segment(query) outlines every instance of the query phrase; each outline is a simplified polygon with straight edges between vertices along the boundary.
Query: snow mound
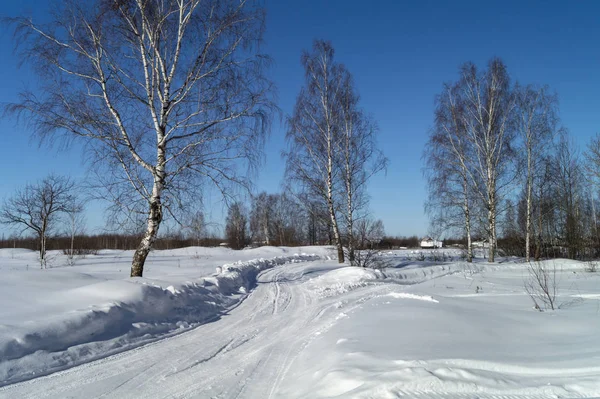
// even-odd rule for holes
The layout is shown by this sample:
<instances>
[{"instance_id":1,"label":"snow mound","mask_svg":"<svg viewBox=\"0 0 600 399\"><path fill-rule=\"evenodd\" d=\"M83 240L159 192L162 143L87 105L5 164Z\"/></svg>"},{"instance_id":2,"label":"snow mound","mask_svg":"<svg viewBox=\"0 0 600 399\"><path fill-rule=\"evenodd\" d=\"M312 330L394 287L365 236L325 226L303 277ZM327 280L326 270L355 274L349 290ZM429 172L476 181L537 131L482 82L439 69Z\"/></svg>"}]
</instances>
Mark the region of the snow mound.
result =
<instances>
[{"instance_id":1,"label":"snow mound","mask_svg":"<svg viewBox=\"0 0 600 399\"><path fill-rule=\"evenodd\" d=\"M312 280L311 283L314 290L318 292L321 297L328 297L342 294L349 291L372 284L374 281L384 279L385 275L379 270L361 268L357 267L343 267L326 273Z\"/></svg>"},{"instance_id":2,"label":"snow mound","mask_svg":"<svg viewBox=\"0 0 600 399\"><path fill-rule=\"evenodd\" d=\"M85 308L62 313L53 314L48 317L13 325L0 324L0 386L26 380L131 349L187 330L218 318L242 300L255 285L257 276L261 271L288 263L312 261L319 259L319 255L295 254L267 259L259 259L223 265L219 273L192 281L181 283L145 278L103 281L67 290L62 295L74 303L97 303Z\"/></svg>"}]
</instances>

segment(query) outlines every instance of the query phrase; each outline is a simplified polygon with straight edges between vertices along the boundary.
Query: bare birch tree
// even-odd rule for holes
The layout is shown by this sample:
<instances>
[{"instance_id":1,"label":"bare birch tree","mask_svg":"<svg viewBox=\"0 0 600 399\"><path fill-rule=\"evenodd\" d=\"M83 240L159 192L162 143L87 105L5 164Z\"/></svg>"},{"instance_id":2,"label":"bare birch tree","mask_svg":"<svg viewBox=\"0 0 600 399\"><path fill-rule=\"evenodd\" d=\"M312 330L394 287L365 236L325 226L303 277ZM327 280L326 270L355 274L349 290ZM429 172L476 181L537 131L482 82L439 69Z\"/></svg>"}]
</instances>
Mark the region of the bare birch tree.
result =
<instances>
[{"instance_id":1,"label":"bare birch tree","mask_svg":"<svg viewBox=\"0 0 600 399\"><path fill-rule=\"evenodd\" d=\"M354 86L353 79L349 72L345 71L341 84L340 107L341 126L338 155L338 166L341 170L340 175L343 180L344 195L346 200L345 209L342 213L344 217L347 239L349 263L354 264L355 239L354 232L354 221L366 217L368 201L367 184L371 177L387 167L388 160L378 148L376 142L377 126L373 120L367 116L359 104L360 98Z\"/></svg>"},{"instance_id":2,"label":"bare birch tree","mask_svg":"<svg viewBox=\"0 0 600 399\"><path fill-rule=\"evenodd\" d=\"M11 105L10 110L31 116L34 129L44 138L53 138L62 133L65 138L83 138L95 162L94 166L109 199L137 221L136 215L145 215L145 232L132 260L131 276L142 276L145 260L155 241L163 218L174 215L174 209L183 206L187 191L206 182L216 185L223 193L226 184L249 184L238 171L257 164L270 120L272 84L263 76L270 59L257 51L264 29L265 12L261 6L249 0L63 0L55 11L49 25L37 24L26 18L15 19L16 31L24 59L34 66L43 83L37 93L24 92L20 103Z\"/></svg>"},{"instance_id":3,"label":"bare birch tree","mask_svg":"<svg viewBox=\"0 0 600 399\"><path fill-rule=\"evenodd\" d=\"M192 216L188 226L187 227L193 239L196 240L196 245L199 246L201 245L201 241L208 236L208 224L203 211L197 210Z\"/></svg>"},{"instance_id":4,"label":"bare birch tree","mask_svg":"<svg viewBox=\"0 0 600 399\"><path fill-rule=\"evenodd\" d=\"M472 242L472 215L473 191L471 182L470 163L471 152L467 135L465 119L465 104L461 97L461 87L457 84L445 84L442 92L436 99L434 127L431 132L423 154L426 165L424 172L428 183L428 200L426 204L426 210L432 218L432 223L442 230L459 228L464 234L467 242L467 261L471 262L473 257Z\"/></svg>"},{"instance_id":5,"label":"bare birch tree","mask_svg":"<svg viewBox=\"0 0 600 399\"><path fill-rule=\"evenodd\" d=\"M337 213L337 202L334 197L339 183L339 168L336 168L336 151L339 147L340 133L340 104L341 86L345 71L344 67L334 61L334 49L329 42L316 40L311 53L305 51L300 59L305 70L305 84L298 95L292 116L288 118L288 130L286 135L289 145L289 150L285 152L287 177L303 185L309 193L313 193L326 202L340 264L344 262L344 253Z\"/></svg>"},{"instance_id":6,"label":"bare birch tree","mask_svg":"<svg viewBox=\"0 0 600 399\"><path fill-rule=\"evenodd\" d=\"M85 202L73 192L68 199L67 203L64 209L67 230L70 240L70 246L67 252L67 263L71 266L73 266L75 262L75 235L83 233L85 222L85 217L83 213L85 209Z\"/></svg>"},{"instance_id":7,"label":"bare birch tree","mask_svg":"<svg viewBox=\"0 0 600 399\"><path fill-rule=\"evenodd\" d=\"M462 78L460 83L465 101L465 120L467 136L472 152L471 159L472 167L468 169L471 175L471 181L475 190L487 212L487 232L489 247L488 261L493 263L497 244L497 228L496 224L500 203L505 190L514 179L514 174L512 170L513 153L512 144L514 139L513 118L515 103L506 67L500 59L494 58L489 62L487 70L482 73L478 71L474 64L468 63L461 68Z\"/></svg>"},{"instance_id":8,"label":"bare birch tree","mask_svg":"<svg viewBox=\"0 0 600 399\"><path fill-rule=\"evenodd\" d=\"M51 175L37 183L28 185L23 189L16 192L14 196L6 200L0 212L0 223L22 229L19 232L32 231L38 238L40 268L47 267L46 247L48 236L56 229L61 213L67 212L72 201L72 197L74 184L69 178L55 175Z\"/></svg>"},{"instance_id":9,"label":"bare birch tree","mask_svg":"<svg viewBox=\"0 0 600 399\"><path fill-rule=\"evenodd\" d=\"M543 154L551 145L557 121L557 114L556 107L558 101L556 95L549 93L548 87L536 88L530 85L525 87L517 85L515 89L516 109L516 127L521 139L525 157L525 186L524 190L526 203L525 232L525 254L526 262L530 261L531 240L533 224L532 220L534 205L534 183L540 175L539 170L543 163Z\"/></svg>"}]
</instances>

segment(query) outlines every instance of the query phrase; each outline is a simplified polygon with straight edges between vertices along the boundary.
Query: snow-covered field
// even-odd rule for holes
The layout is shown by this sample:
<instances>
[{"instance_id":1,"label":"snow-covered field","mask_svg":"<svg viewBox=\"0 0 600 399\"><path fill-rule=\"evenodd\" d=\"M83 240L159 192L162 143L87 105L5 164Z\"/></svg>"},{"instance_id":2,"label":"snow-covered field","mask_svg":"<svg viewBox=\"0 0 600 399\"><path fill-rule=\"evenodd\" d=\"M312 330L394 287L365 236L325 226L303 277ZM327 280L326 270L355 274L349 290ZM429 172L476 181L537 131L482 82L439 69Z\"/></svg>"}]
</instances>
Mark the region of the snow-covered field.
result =
<instances>
[{"instance_id":1,"label":"snow-covered field","mask_svg":"<svg viewBox=\"0 0 600 399\"><path fill-rule=\"evenodd\" d=\"M191 248L151 253L143 279L128 279L131 252L107 251L78 260L74 266L64 266L62 255L54 254L53 268L39 271L33 251L0 249L0 397L13 398L114 398L164 397L239 398L585 398L600 397L600 273L587 273L583 263L563 260L548 261L546 265L557 269L559 311L537 312L522 285L528 274L524 265L514 258L492 265L482 262L465 264L457 251L436 252L392 251L383 255L388 268L379 270L344 267L329 259L333 252L327 247L285 248L266 247L235 252L224 248Z\"/></svg>"}]
</instances>

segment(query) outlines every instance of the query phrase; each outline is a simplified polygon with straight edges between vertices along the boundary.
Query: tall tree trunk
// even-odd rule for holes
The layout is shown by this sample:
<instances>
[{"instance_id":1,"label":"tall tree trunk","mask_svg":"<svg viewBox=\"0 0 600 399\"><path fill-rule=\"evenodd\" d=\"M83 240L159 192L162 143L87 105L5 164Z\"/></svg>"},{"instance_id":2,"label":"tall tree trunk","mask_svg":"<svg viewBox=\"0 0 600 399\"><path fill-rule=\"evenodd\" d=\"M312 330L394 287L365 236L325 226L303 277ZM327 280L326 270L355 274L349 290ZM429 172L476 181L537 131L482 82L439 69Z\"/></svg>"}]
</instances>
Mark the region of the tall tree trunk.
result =
<instances>
[{"instance_id":1,"label":"tall tree trunk","mask_svg":"<svg viewBox=\"0 0 600 399\"><path fill-rule=\"evenodd\" d=\"M267 246L271 245L269 230L269 222L267 221L266 220L263 230L265 237L265 243Z\"/></svg>"},{"instance_id":2,"label":"tall tree trunk","mask_svg":"<svg viewBox=\"0 0 600 399\"><path fill-rule=\"evenodd\" d=\"M145 234L135 252L133 258L130 277L142 277L145 261L156 239L161 221L162 221L162 203L159 195L153 195L150 205L150 210L147 222L147 226Z\"/></svg>"},{"instance_id":3,"label":"tall tree trunk","mask_svg":"<svg viewBox=\"0 0 600 399\"><path fill-rule=\"evenodd\" d=\"M333 162L331 152L329 149L329 155L327 175L327 196L328 208L331 220L334 238L338 253L338 263L344 263L344 253L340 235L339 228L337 221L333 199L333 183L332 178Z\"/></svg>"},{"instance_id":4,"label":"tall tree trunk","mask_svg":"<svg viewBox=\"0 0 600 399\"><path fill-rule=\"evenodd\" d=\"M535 260L538 261L541 259L542 252L543 234L543 197L544 193L542 184L540 184L538 202L538 213L537 217L538 221L538 231L536 235L536 247Z\"/></svg>"},{"instance_id":5,"label":"tall tree trunk","mask_svg":"<svg viewBox=\"0 0 600 399\"><path fill-rule=\"evenodd\" d=\"M469 211L468 205L465 204L465 229L467 241L467 262L472 262L473 256L472 242L471 231L470 210Z\"/></svg>"},{"instance_id":6,"label":"tall tree trunk","mask_svg":"<svg viewBox=\"0 0 600 399\"><path fill-rule=\"evenodd\" d=\"M331 185L331 178L329 178L330 181L328 185L328 207L331 220L333 233L335 244L337 246L338 256L338 262L343 264L345 260L344 255L343 246L342 244L334 206L333 201L333 195Z\"/></svg>"},{"instance_id":7,"label":"tall tree trunk","mask_svg":"<svg viewBox=\"0 0 600 399\"><path fill-rule=\"evenodd\" d=\"M74 244L75 230L75 226L73 221L72 223L72 227L70 245L70 252L69 254L71 259L73 259L74 253Z\"/></svg>"},{"instance_id":8,"label":"tall tree trunk","mask_svg":"<svg viewBox=\"0 0 600 399\"><path fill-rule=\"evenodd\" d=\"M40 247L39 252L40 264L40 268L43 269L46 267L46 235L44 231L43 230L40 234Z\"/></svg>"},{"instance_id":9,"label":"tall tree trunk","mask_svg":"<svg viewBox=\"0 0 600 399\"><path fill-rule=\"evenodd\" d=\"M496 231L496 220L495 203L495 199L492 198L493 196L490 199L488 214L489 230L488 239L489 249L488 262L493 263L495 260Z\"/></svg>"},{"instance_id":10,"label":"tall tree trunk","mask_svg":"<svg viewBox=\"0 0 600 399\"><path fill-rule=\"evenodd\" d=\"M473 256L472 243L471 232L471 228L470 211L468 197L468 182L466 174L463 177L463 187L464 201L463 205L465 218L465 231L467 238L467 262L472 262Z\"/></svg>"},{"instance_id":11,"label":"tall tree trunk","mask_svg":"<svg viewBox=\"0 0 600 399\"><path fill-rule=\"evenodd\" d=\"M145 261L157 237L160 224L163 218L163 205L161 201L161 196L164 186L165 177L164 160L164 148L161 152L159 148L159 161L162 159L155 171L152 195L150 200L146 231L138 247L134 253L130 277L142 277Z\"/></svg>"},{"instance_id":12,"label":"tall tree trunk","mask_svg":"<svg viewBox=\"0 0 600 399\"><path fill-rule=\"evenodd\" d=\"M348 161L349 153L348 155L349 147L345 150L347 151L346 158L347 158L346 165L346 173L347 195L347 211L348 244L348 257L351 265L354 265L355 258L354 247L353 222L353 200L352 179L350 170L350 166Z\"/></svg>"},{"instance_id":13,"label":"tall tree trunk","mask_svg":"<svg viewBox=\"0 0 600 399\"><path fill-rule=\"evenodd\" d=\"M530 244L532 217L532 178L532 168L531 161L532 163L531 144L528 139L527 150L527 177L526 200L526 213L526 235L525 246L526 262L530 262Z\"/></svg>"}]
</instances>

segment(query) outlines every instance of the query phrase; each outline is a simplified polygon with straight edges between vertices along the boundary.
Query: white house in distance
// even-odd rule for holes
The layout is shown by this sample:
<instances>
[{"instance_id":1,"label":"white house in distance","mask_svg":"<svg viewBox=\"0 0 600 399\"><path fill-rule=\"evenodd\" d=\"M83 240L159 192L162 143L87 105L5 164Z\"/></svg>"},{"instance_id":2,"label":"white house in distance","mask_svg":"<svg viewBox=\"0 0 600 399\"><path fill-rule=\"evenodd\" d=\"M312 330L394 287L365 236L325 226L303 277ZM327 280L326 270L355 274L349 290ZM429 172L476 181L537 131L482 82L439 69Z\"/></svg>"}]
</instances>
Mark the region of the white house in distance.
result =
<instances>
[{"instance_id":1,"label":"white house in distance","mask_svg":"<svg viewBox=\"0 0 600 399\"><path fill-rule=\"evenodd\" d=\"M443 246L443 241L441 241L435 240L430 237L426 237L421 240L421 244L420 245L422 249L427 249L442 248Z\"/></svg>"}]
</instances>

